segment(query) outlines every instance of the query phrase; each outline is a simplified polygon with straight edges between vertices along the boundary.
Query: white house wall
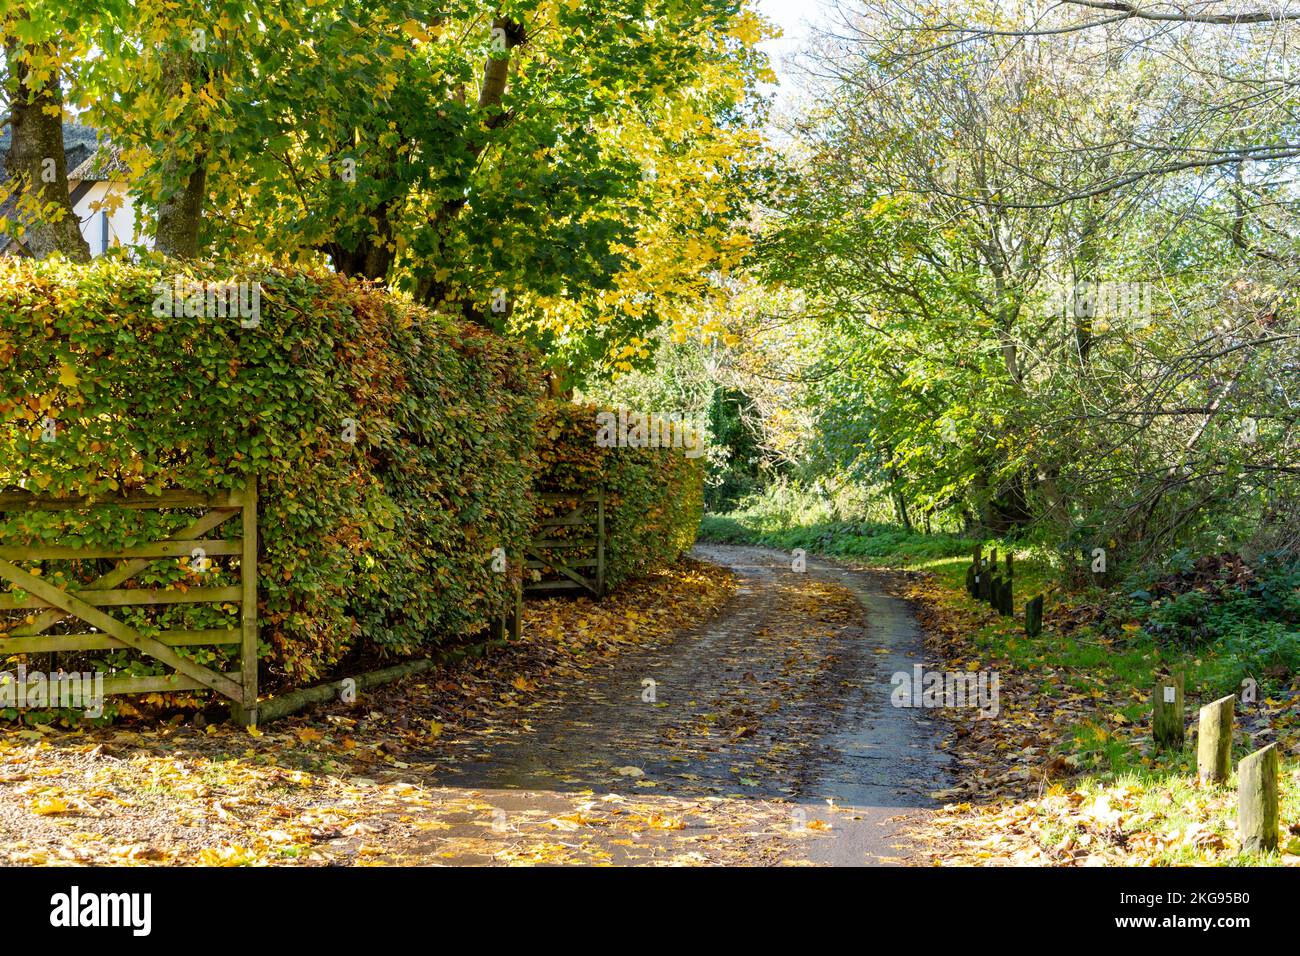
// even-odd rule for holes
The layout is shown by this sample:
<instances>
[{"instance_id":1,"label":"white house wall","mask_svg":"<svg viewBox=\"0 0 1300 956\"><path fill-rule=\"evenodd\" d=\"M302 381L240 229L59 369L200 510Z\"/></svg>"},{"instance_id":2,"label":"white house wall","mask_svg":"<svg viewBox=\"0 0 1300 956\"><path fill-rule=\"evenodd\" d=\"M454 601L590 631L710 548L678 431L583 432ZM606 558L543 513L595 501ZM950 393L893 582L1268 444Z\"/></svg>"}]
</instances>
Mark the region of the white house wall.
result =
<instances>
[{"instance_id":1,"label":"white house wall","mask_svg":"<svg viewBox=\"0 0 1300 956\"><path fill-rule=\"evenodd\" d=\"M111 182L95 182L73 207L80 222L81 233L88 242L92 256L102 255L106 250L103 221L107 215L107 249L117 245L132 245L140 241L135 235L135 213L130 196L126 195L123 184ZM118 208L110 213L98 208L111 193L122 196L123 200ZM152 245L146 240L143 244Z\"/></svg>"}]
</instances>

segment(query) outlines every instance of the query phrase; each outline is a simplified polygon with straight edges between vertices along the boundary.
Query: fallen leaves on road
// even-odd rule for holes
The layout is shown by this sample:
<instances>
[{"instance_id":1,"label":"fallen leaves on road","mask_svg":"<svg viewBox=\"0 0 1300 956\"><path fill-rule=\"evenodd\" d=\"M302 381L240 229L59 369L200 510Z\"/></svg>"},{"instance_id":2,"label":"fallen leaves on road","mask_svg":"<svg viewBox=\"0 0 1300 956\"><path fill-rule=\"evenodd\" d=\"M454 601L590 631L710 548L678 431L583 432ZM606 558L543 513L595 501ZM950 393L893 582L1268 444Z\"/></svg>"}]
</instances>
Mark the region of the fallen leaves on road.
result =
<instances>
[{"instance_id":1,"label":"fallen leaves on road","mask_svg":"<svg viewBox=\"0 0 1300 956\"><path fill-rule=\"evenodd\" d=\"M735 590L730 574L713 566L688 562L619 591L604 602L546 600L525 606L525 638L487 659L476 659L367 694L351 706L339 704L248 732L234 726L172 722L67 730L13 726L0 732L0 860L16 864L195 864L212 866L373 862L394 849L414 828L401 819L436 828L431 811L469 808L476 798L440 801L432 796L437 748L467 737L491 741L504 721L515 722L526 701L554 693L623 649L670 637L678 629L710 616Z\"/></svg>"}]
</instances>

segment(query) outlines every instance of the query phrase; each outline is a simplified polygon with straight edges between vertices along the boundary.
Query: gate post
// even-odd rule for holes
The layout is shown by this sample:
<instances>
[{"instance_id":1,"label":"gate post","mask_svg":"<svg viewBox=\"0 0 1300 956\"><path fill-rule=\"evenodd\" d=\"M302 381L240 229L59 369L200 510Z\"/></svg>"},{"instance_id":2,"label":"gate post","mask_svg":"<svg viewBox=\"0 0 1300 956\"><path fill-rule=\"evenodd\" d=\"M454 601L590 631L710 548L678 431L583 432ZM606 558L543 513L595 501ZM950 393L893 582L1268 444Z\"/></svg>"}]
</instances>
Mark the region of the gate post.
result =
<instances>
[{"instance_id":1,"label":"gate post","mask_svg":"<svg viewBox=\"0 0 1300 956\"><path fill-rule=\"evenodd\" d=\"M258 680L258 614L257 561L258 545L257 522L258 498L256 479L250 477L242 497L242 548L240 568L242 591L241 680L243 691L242 705L239 709L239 719L247 725L255 725L257 720Z\"/></svg>"},{"instance_id":2,"label":"gate post","mask_svg":"<svg viewBox=\"0 0 1300 956\"><path fill-rule=\"evenodd\" d=\"M605 513L604 508L605 494L603 489L597 489L597 585L598 598L602 600L605 595Z\"/></svg>"}]
</instances>

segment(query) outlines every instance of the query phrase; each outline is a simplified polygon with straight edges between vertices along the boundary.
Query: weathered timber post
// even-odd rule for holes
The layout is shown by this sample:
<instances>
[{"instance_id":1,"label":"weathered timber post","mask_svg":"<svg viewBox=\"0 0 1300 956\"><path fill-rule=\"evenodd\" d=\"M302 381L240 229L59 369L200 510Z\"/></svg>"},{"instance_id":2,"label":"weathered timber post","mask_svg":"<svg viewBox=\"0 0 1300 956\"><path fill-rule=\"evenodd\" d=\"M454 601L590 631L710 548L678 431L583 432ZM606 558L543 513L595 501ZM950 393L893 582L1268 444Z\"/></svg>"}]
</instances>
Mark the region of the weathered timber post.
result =
<instances>
[{"instance_id":1,"label":"weathered timber post","mask_svg":"<svg viewBox=\"0 0 1300 956\"><path fill-rule=\"evenodd\" d=\"M991 549L989 566L990 584L990 591L988 597L988 604L995 610L1000 610L1002 580L999 572L997 552L997 548Z\"/></svg>"},{"instance_id":2,"label":"weathered timber post","mask_svg":"<svg viewBox=\"0 0 1300 956\"><path fill-rule=\"evenodd\" d=\"M1004 616L1014 616L1014 584L1013 555L1009 552L1005 557L1005 572L999 597L998 610Z\"/></svg>"},{"instance_id":3,"label":"weathered timber post","mask_svg":"<svg viewBox=\"0 0 1300 956\"><path fill-rule=\"evenodd\" d=\"M241 593L241 641L240 664L242 699L230 708L232 716L245 726L255 726L258 718L258 587L257 574L258 544L258 492L255 480L250 478L242 495L241 504L241 546L240 569Z\"/></svg>"},{"instance_id":4,"label":"weathered timber post","mask_svg":"<svg viewBox=\"0 0 1300 956\"><path fill-rule=\"evenodd\" d=\"M968 575L968 588L973 599L978 599L982 568L982 546L976 545L973 552L973 563L971 572Z\"/></svg>"},{"instance_id":5,"label":"weathered timber post","mask_svg":"<svg viewBox=\"0 0 1300 956\"><path fill-rule=\"evenodd\" d=\"M1235 696L1228 695L1200 708L1198 727L1197 760L1198 779L1202 784L1221 783L1228 779L1230 768Z\"/></svg>"},{"instance_id":6,"label":"weathered timber post","mask_svg":"<svg viewBox=\"0 0 1300 956\"><path fill-rule=\"evenodd\" d=\"M1157 678L1152 693L1152 718L1153 736L1157 750L1164 749L1181 749L1185 741L1185 729L1183 711L1184 676L1181 672L1167 678Z\"/></svg>"},{"instance_id":7,"label":"weathered timber post","mask_svg":"<svg viewBox=\"0 0 1300 956\"><path fill-rule=\"evenodd\" d=\"M1006 576L1005 588L1006 588L1003 610L1005 616L1014 616L1014 584L1013 555L1009 553L1005 556Z\"/></svg>"},{"instance_id":8,"label":"weathered timber post","mask_svg":"<svg viewBox=\"0 0 1300 956\"><path fill-rule=\"evenodd\" d=\"M1040 594L1025 604L1025 631L1027 636L1036 637L1041 634L1044 596Z\"/></svg>"},{"instance_id":9,"label":"weathered timber post","mask_svg":"<svg viewBox=\"0 0 1300 956\"><path fill-rule=\"evenodd\" d=\"M976 596L978 600L986 602L991 591L992 576L986 560L981 568L979 576L978 592Z\"/></svg>"},{"instance_id":10,"label":"weathered timber post","mask_svg":"<svg viewBox=\"0 0 1300 956\"><path fill-rule=\"evenodd\" d=\"M515 584L512 609L507 621L507 640L517 641L522 638L523 585L522 578ZM523 559L521 555L520 564L523 567Z\"/></svg>"},{"instance_id":11,"label":"weathered timber post","mask_svg":"<svg viewBox=\"0 0 1300 956\"><path fill-rule=\"evenodd\" d=\"M605 544L605 493L603 488L597 491L597 522L596 533L597 543L596 547L597 573L596 583L598 599L603 599L605 595L606 561Z\"/></svg>"},{"instance_id":12,"label":"weathered timber post","mask_svg":"<svg viewBox=\"0 0 1300 956\"><path fill-rule=\"evenodd\" d=\"M1279 760L1275 744L1271 744L1240 760L1238 767L1238 835L1243 851L1269 851L1277 848L1279 836L1278 801L1278 784Z\"/></svg>"}]
</instances>

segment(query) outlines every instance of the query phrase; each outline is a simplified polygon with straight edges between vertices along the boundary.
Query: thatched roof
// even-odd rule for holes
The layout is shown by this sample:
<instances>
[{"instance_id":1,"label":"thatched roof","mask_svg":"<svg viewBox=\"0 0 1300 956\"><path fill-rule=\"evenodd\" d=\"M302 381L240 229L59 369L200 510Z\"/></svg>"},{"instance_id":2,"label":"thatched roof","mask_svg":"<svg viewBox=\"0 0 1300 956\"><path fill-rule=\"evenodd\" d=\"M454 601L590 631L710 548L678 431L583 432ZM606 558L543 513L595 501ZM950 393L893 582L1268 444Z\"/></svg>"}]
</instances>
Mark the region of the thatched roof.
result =
<instances>
[{"instance_id":1,"label":"thatched roof","mask_svg":"<svg viewBox=\"0 0 1300 956\"><path fill-rule=\"evenodd\" d=\"M68 122L64 122L63 127L65 161L70 172L76 167L80 166L95 153L99 146L99 135L97 130L87 125ZM0 130L0 182L7 178L6 162L12 138L12 131L7 122Z\"/></svg>"},{"instance_id":2,"label":"thatched roof","mask_svg":"<svg viewBox=\"0 0 1300 956\"><path fill-rule=\"evenodd\" d=\"M129 175L129 169L122 160L119 148L107 142L99 143L95 151L74 169L69 170L68 177L70 181L106 181L124 178Z\"/></svg>"}]
</instances>

